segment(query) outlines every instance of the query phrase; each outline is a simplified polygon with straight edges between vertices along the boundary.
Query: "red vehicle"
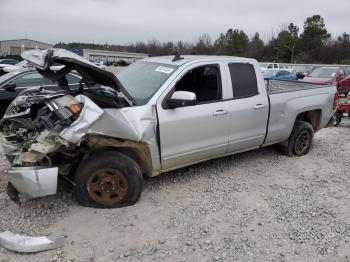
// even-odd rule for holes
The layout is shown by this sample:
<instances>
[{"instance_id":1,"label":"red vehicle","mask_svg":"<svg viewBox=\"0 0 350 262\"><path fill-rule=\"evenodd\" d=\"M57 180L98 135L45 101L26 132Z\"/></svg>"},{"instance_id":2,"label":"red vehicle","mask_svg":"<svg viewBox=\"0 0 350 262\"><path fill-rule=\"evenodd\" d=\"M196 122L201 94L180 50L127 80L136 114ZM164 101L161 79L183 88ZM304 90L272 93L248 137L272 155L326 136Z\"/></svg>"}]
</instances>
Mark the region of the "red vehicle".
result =
<instances>
[{"instance_id":1,"label":"red vehicle","mask_svg":"<svg viewBox=\"0 0 350 262\"><path fill-rule=\"evenodd\" d=\"M339 99L337 107L337 110L334 115L335 116L334 121L334 126L337 126L341 121L344 116L349 116L350 112L350 97L347 97Z\"/></svg>"},{"instance_id":2,"label":"red vehicle","mask_svg":"<svg viewBox=\"0 0 350 262\"><path fill-rule=\"evenodd\" d=\"M324 84L332 84L336 85L339 93L342 94L348 94L350 90L350 72L348 68L342 67L319 67L315 69L311 72L311 73L301 80L300 81L311 83Z\"/></svg>"}]
</instances>

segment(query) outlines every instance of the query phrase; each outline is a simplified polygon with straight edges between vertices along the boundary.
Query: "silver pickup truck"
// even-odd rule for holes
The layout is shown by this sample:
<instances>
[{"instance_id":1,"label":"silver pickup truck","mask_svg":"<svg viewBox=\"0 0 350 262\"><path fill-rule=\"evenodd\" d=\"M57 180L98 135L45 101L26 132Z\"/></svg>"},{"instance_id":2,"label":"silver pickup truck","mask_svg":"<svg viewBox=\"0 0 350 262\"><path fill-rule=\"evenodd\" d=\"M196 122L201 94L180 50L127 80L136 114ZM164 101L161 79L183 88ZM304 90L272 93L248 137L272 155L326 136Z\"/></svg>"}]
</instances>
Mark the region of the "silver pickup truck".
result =
<instances>
[{"instance_id":1,"label":"silver pickup truck","mask_svg":"<svg viewBox=\"0 0 350 262\"><path fill-rule=\"evenodd\" d=\"M315 132L328 125L333 116L336 87L327 85L315 85L296 82L280 81L264 82L257 60L236 57L206 56L172 56L148 58L135 63L120 72L117 76L98 67L77 55L62 49L24 51L22 56L44 76L62 85L62 91L53 92L39 87L25 90L12 102L0 124L1 145L12 167L7 171L9 180L8 193L15 200L19 193L30 199L55 194L59 176L72 184L75 197L81 205L108 208L134 204L139 199L143 186L143 175L153 177L165 172L215 158L276 144L280 144L283 152L290 156L302 156L310 150ZM78 95L72 96L66 87L66 75L73 70L82 76ZM65 65L60 71L49 70L52 63Z\"/></svg>"}]
</instances>

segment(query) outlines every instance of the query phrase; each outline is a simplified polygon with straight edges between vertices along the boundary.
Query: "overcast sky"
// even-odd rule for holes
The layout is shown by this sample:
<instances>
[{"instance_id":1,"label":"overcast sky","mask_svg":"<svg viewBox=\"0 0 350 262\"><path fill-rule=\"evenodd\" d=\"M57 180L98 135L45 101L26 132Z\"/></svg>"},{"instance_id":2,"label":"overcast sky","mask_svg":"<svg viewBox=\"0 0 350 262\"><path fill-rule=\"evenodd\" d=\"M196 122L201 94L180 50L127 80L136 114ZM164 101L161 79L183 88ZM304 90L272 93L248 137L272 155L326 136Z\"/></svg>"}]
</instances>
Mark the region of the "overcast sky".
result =
<instances>
[{"instance_id":1,"label":"overcast sky","mask_svg":"<svg viewBox=\"0 0 350 262\"><path fill-rule=\"evenodd\" d=\"M138 41L145 41L155 38L161 41L195 41L200 34L208 32L214 41L221 32L226 32L228 28L242 29L251 37L255 32L259 32L264 40L268 39L272 33L278 31L281 26L293 22L302 28L303 23L308 16L319 14L324 17L327 28L333 37L345 32L350 33L350 0L295 0L291 1L273 0L177 0L172 1L166 0L0 0L0 40L23 38L28 38L53 44L59 42L87 42L117 44L123 44Z\"/></svg>"}]
</instances>

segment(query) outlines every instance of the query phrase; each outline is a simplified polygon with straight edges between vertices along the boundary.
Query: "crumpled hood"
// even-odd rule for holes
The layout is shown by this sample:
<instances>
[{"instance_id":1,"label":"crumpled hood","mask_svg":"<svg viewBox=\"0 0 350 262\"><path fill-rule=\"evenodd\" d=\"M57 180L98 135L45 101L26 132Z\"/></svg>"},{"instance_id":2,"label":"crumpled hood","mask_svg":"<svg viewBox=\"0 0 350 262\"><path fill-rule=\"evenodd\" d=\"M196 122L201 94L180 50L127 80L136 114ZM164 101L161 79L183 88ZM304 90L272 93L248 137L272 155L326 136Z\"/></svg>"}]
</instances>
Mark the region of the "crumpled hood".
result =
<instances>
[{"instance_id":1,"label":"crumpled hood","mask_svg":"<svg viewBox=\"0 0 350 262\"><path fill-rule=\"evenodd\" d=\"M23 52L21 56L30 63L45 77L55 81L59 80L58 77L64 76L68 73L73 70L77 71L82 77L85 84L91 86L98 84L111 87L117 91L130 105L134 104L131 97L114 74L99 67L80 56L74 53L64 49L54 48L43 50L36 49ZM55 64L60 64L66 66L54 74L50 69L50 67Z\"/></svg>"}]
</instances>

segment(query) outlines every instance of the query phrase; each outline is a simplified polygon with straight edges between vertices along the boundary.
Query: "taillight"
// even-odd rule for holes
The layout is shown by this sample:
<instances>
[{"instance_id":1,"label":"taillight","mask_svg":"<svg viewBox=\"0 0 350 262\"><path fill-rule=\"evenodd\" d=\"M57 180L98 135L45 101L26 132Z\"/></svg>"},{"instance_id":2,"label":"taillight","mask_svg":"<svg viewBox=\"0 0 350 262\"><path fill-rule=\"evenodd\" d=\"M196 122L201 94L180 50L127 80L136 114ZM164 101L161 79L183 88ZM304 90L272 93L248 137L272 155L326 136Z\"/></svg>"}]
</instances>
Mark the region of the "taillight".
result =
<instances>
[{"instance_id":1,"label":"taillight","mask_svg":"<svg viewBox=\"0 0 350 262\"><path fill-rule=\"evenodd\" d=\"M339 94L340 93L336 92L334 97L333 108L334 110L337 109L339 101Z\"/></svg>"}]
</instances>

